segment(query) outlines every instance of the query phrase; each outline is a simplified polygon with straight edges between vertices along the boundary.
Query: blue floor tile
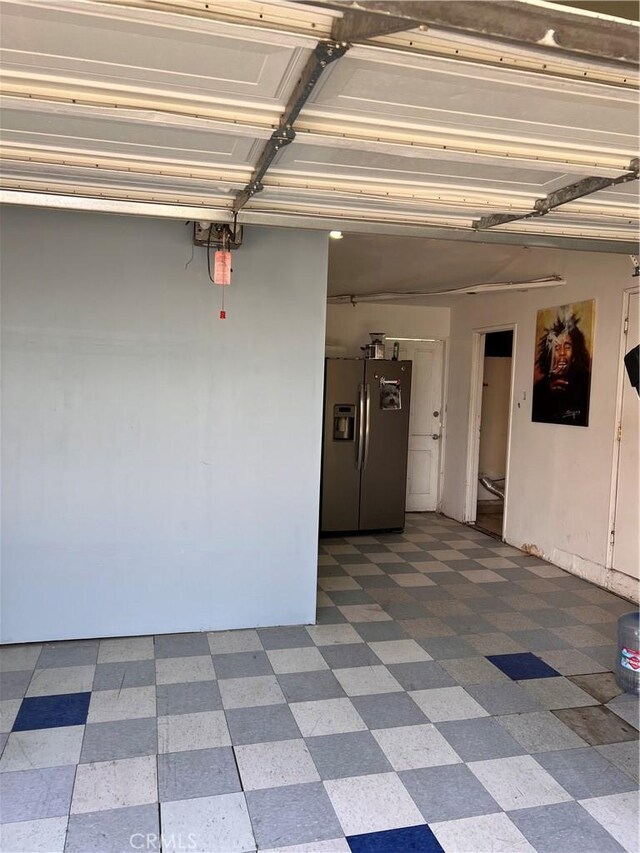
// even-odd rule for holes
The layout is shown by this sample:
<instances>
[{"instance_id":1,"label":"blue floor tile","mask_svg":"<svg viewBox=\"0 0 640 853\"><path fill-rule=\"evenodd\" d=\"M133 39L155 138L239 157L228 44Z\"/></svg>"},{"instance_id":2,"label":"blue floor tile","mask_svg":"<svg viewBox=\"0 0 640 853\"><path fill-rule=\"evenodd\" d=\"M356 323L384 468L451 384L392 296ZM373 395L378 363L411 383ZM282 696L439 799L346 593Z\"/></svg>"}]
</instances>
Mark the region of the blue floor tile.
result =
<instances>
[{"instance_id":1,"label":"blue floor tile","mask_svg":"<svg viewBox=\"0 0 640 853\"><path fill-rule=\"evenodd\" d=\"M21 731L69 726L84 725L86 722L91 694L90 692L25 698L21 705L12 730Z\"/></svg>"},{"instance_id":2,"label":"blue floor tile","mask_svg":"<svg viewBox=\"0 0 640 853\"><path fill-rule=\"evenodd\" d=\"M347 841L352 853L405 853L443 853L443 849L430 827L425 824L411 827L370 833L348 837Z\"/></svg>"},{"instance_id":3,"label":"blue floor tile","mask_svg":"<svg viewBox=\"0 0 640 853\"><path fill-rule=\"evenodd\" d=\"M522 653L505 654L486 656L488 660L514 681L521 680L554 677L560 677L561 674L530 652Z\"/></svg>"}]
</instances>

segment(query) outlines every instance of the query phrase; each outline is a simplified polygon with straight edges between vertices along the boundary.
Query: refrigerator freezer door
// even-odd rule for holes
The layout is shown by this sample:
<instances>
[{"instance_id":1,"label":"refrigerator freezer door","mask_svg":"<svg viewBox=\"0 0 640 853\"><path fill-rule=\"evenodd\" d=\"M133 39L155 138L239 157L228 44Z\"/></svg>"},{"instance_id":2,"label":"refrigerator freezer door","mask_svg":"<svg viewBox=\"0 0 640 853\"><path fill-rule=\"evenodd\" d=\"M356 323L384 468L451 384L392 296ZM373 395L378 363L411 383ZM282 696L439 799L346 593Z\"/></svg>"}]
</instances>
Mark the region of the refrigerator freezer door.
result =
<instances>
[{"instance_id":1,"label":"refrigerator freezer door","mask_svg":"<svg viewBox=\"0 0 640 853\"><path fill-rule=\"evenodd\" d=\"M369 360L365 362L365 384L369 389L365 420L367 427L361 485L359 530L404 528L409 420L412 363L408 361Z\"/></svg>"},{"instance_id":2,"label":"refrigerator freezer door","mask_svg":"<svg viewBox=\"0 0 640 853\"><path fill-rule=\"evenodd\" d=\"M361 393L364 369L362 360L326 359L321 511L321 532L357 530L359 525L360 471L358 464L363 452L363 420L364 398ZM355 413L354 429L346 428L339 420L343 413Z\"/></svg>"}]
</instances>

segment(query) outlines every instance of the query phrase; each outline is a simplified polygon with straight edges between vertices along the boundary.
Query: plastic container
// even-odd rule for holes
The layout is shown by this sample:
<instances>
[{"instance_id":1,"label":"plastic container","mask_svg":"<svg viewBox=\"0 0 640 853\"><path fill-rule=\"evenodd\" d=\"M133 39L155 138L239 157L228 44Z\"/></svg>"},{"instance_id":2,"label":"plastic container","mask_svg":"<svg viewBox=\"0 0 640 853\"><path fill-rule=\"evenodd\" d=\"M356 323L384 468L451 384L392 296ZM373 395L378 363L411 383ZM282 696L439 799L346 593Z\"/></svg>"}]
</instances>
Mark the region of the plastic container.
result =
<instances>
[{"instance_id":1,"label":"plastic container","mask_svg":"<svg viewBox=\"0 0 640 853\"><path fill-rule=\"evenodd\" d=\"M640 695L640 612L636 611L621 616L618 621L618 649L616 665L616 680L620 688L627 693Z\"/></svg>"}]
</instances>

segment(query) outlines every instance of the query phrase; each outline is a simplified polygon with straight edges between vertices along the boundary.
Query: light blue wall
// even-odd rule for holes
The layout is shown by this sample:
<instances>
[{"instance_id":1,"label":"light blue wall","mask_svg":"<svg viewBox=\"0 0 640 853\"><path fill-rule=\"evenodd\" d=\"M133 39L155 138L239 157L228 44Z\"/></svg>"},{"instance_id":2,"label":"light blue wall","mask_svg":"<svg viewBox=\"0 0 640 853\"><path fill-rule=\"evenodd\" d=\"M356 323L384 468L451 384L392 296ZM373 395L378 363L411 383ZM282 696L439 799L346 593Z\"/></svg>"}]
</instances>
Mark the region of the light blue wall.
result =
<instances>
[{"instance_id":1,"label":"light blue wall","mask_svg":"<svg viewBox=\"0 0 640 853\"><path fill-rule=\"evenodd\" d=\"M227 321L219 321L220 290L208 282L203 248L191 248L191 229L181 222L5 207L2 228L3 390L3 507L2 642L10 642L189 631L310 622L314 621L327 257L325 233L266 228L246 228L244 246L233 256L233 284L227 291Z\"/></svg>"}]
</instances>

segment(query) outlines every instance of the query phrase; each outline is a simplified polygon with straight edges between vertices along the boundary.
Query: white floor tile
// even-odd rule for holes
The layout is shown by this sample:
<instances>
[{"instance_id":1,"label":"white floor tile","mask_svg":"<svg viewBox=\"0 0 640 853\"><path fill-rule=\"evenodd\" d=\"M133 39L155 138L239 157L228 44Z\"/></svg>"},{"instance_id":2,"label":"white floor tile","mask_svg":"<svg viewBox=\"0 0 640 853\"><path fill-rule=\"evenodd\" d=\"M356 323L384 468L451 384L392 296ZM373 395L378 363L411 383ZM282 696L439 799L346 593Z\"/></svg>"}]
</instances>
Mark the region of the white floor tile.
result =
<instances>
[{"instance_id":1,"label":"white floor tile","mask_svg":"<svg viewBox=\"0 0 640 853\"><path fill-rule=\"evenodd\" d=\"M211 711L158 717L158 753L167 753L229 746L231 742L225 716L224 711Z\"/></svg>"},{"instance_id":2,"label":"white floor tile","mask_svg":"<svg viewBox=\"0 0 640 853\"><path fill-rule=\"evenodd\" d=\"M303 737L318 736L357 731L365 731L367 727L351 702L348 698L332 699L291 703L290 708Z\"/></svg>"},{"instance_id":3,"label":"white floor tile","mask_svg":"<svg viewBox=\"0 0 640 853\"><path fill-rule=\"evenodd\" d=\"M384 611L380 605L376 604L361 604L357 605L345 605L338 608L348 621L354 623L362 622L385 621L391 621L392 617Z\"/></svg>"},{"instance_id":4,"label":"white floor tile","mask_svg":"<svg viewBox=\"0 0 640 853\"><path fill-rule=\"evenodd\" d=\"M446 740L432 724L389 728L371 731L373 735L396 771L400 771L451 764L460 763L461 759Z\"/></svg>"},{"instance_id":5,"label":"white floor tile","mask_svg":"<svg viewBox=\"0 0 640 853\"><path fill-rule=\"evenodd\" d=\"M196 853L245 853L256 850L256 846L244 795L239 793L210 797L190 799L161 803L161 821L164 838L182 839L184 849Z\"/></svg>"},{"instance_id":6,"label":"white floor tile","mask_svg":"<svg viewBox=\"0 0 640 853\"><path fill-rule=\"evenodd\" d=\"M257 676L232 679L225 679L218 682L224 708L229 709L260 706L285 703L286 701L275 676Z\"/></svg>"},{"instance_id":7,"label":"white floor tile","mask_svg":"<svg viewBox=\"0 0 640 853\"><path fill-rule=\"evenodd\" d=\"M332 625L325 625L307 626L307 631L316 645L318 646L348 644L363 642L362 638L350 624L344 623Z\"/></svg>"},{"instance_id":8,"label":"white floor tile","mask_svg":"<svg viewBox=\"0 0 640 853\"><path fill-rule=\"evenodd\" d=\"M70 813L77 814L154 803L158 798L155 755L135 758L78 765Z\"/></svg>"},{"instance_id":9,"label":"white floor tile","mask_svg":"<svg viewBox=\"0 0 640 853\"><path fill-rule=\"evenodd\" d=\"M494 571L488 569L484 570L479 570L463 571L459 573L466 577L474 583L480 584L483 583L496 583L501 582L506 583L507 579L501 576Z\"/></svg>"},{"instance_id":10,"label":"white floor tile","mask_svg":"<svg viewBox=\"0 0 640 853\"><path fill-rule=\"evenodd\" d=\"M57 668L36 669L34 673L26 693L27 697L36 696L56 695L91 691L94 677L95 666L80 666Z\"/></svg>"},{"instance_id":11,"label":"white floor tile","mask_svg":"<svg viewBox=\"0 0 640 853\"><path fill-rule=\"evenodd\" d=\"M500 806L506 811L523 808L529 808L563 802L570 801L571 797L535 759L529 755L473 762L467 764L474 774Z\"/></svg>"},{"instance_id":12,"label":"white floor tile","mask_svg":"<svg viewBox=\"0 0 640 853\"><path fill-rule=\"evenodd\" d=\"M146 637L139 637L123 638L102 640L100 643L98 657L98 663L107 663L142 660L152 660L154 657L154 646L153 637L148 636Z\"/></svg>"},{"instance_id":13,"label":"white floor tile","mask_svg":"<svg viewBox=\"0 0 640 853\"><path fill-rule=\"evenodd\" d=\"M324 785L346 836L355 835L423 824L424 819L396 773L386 773L326 781Z\"/></svg>"},{"instance_id":14,"label":"white floor tile","mask_svg":"<svg viewBox=\"0 0 640 853\"><path fill-rule=\"evenodd\" d=\"M535 848L531 846L522 833L504 813L494 814L449 821L432 823L430 826L446 853L479 853L535 853Z\"/></svg>"},{"instance_id":15,"label":"white floor tile","mask_svg":"<svg viewBox=\"0 0 640 853\"><path fill-rule=\"evenodd\" d=\"M447 687L413 691L409 694L421 709L432 722L450 721L488 716L488 712L470 696L468 692L461 687Z\"/></svg>"},{"instance_id":16,"label":"white floor tile","mask_svg":"<svg viewBox=\"0 0 640 853\"><path fill-rule=\"evenodd\" d=\"M361 666L334 670L334 674L349 697L402 691L402 687L385 666Z\"/></svg>"},{"instance_id":17,"label":"white floor tile","mask_svg":"<svg viewBox=\"0 0 640 853\"><path fill-rule=\"evenodd\" d=\"M68 726L63 727L14 732L9 737L0 761L0 772L17 771L77 764L80 758L85 726Z\"/></svg>"},{"instance_id":18,"label":"white floor tile","mask_svg":"<svg viewBox=\"0 0 640 853\"><path fill-rule=\"evenodd\" d=\"M369 646L384 664L396 664L410 662L429 661L433 658L414 640L396 640L388 641L370 642Z\"/></svg>"},{"instance_id":19,"label":"white floor tile","mask_svg":"<svg viewBox=\"0 0 640 853\"><path fill-rule=\"evenodd\" d=\"M201 656L179 657L155 660L156 674L156 681L157 685L213 680L215 675L212 659L209 655Z\"/></svg>"},{"instance_id":20,"label":"white floor tile","mask_svg":"<svg viewBox=\"0 0 640 853\"><path fill-rule=\"evenodd\" d=\"M393 575L393 579L399 586L407 588L409 587L424 586L435 586L436 582L431 580L426 573L416 572L412 572L406 575L400 574Z\"/></svg>"},{"instance_id":21,"label":"white floor tile","mask_svg":"<svg viewBox=\"0 0 640 853\"><path fill-rule=\"evenodd\" d=\"M63 853L65 844L68 816L40 820L3 824L0 833L1 838L0 845L3 853L46 853Z\"/></svg>"},{"instance_id":22,"label":"white floor tile","mask_svg":"<svg viewBox=\"0 0 640 853\"><path fill-rule=\"evenodd\" d=\"M320 781L320 777L304 740L297 739L240 746L234 748L242 782L243 790L255 790L303 783Z\"/></svg>"},{"instance_id":23,"label":"white floor tile","mask_svg":"<svg viewBox=\"0 0 640 853\"><path fill-rule=\"evenodd\" d=\"M156 694L154 686L126 688L121 690L106 690L93 692L91 697L87 722L92 723L151 717L156 716Z\"/></svg>"},{"instance_id":24,"label":"white floor tile","mask_svg":"<svg viewBox=\"0 0 640 853\"><path fill-rule=\"evenodd\" d=\"M322 670L329 669L328 665L316 647L305 647L301 648L271 650L267 652L273 671L277 674L281 674Z\"/></svg>"},{"instance_id":25,"label":"white floor tile","mask_svg":"<svg viewBox=\"0 0 640 853\"><path fill-rule=\"evenodd\" d=\"M640 848L638 793L630 792L596 798L592 798L579 801L580 805L584 808L630 853L636 853Z\"/></svg>"}]
</instances>

